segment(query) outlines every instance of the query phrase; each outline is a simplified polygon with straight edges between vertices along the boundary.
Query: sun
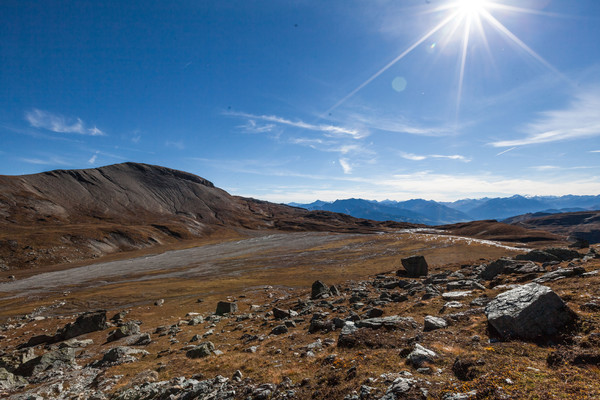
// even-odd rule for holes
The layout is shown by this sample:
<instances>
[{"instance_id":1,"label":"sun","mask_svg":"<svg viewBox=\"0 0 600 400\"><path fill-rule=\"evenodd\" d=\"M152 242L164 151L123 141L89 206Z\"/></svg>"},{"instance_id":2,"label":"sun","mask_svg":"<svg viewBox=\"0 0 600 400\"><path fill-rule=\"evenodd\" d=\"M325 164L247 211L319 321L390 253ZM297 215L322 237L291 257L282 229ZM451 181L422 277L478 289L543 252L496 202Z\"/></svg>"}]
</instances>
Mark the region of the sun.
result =
<instances>
[{"instance_id":1,"label":"sun","mask_svg":"<svg viewBox=\"0 0 600 400\"><path fill-rule=\"evenodd\" d=\"M484 11L489 2L488 0L458 0L455 5L455 6L461 14L477 15Z\"/></svg>"}]
</instances>

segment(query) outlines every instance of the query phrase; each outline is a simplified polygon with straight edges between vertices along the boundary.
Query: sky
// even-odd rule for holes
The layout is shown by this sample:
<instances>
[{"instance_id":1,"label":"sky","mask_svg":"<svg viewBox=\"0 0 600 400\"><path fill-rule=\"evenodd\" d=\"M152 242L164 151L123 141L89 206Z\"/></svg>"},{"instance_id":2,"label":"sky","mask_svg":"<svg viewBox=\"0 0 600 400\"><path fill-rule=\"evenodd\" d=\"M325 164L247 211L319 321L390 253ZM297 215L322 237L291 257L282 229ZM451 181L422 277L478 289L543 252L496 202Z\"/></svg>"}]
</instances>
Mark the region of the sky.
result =
<instances>
[{"instance_id":1,"label":"sky","mask_svg":"<svg viewBox=\"0 0 600 400\"><path fill-rule=\"evenodd\" d=\"M352 198L405 200L415 198L449 201L465 198L577 194L600 195L600 0L287 0L58 1L1 0L0 11L0 175L30 174L56 169L83 169L130 161L159 165L195 173L233 194L277 202L306 202Z\"/></svg>"}]
</instances>

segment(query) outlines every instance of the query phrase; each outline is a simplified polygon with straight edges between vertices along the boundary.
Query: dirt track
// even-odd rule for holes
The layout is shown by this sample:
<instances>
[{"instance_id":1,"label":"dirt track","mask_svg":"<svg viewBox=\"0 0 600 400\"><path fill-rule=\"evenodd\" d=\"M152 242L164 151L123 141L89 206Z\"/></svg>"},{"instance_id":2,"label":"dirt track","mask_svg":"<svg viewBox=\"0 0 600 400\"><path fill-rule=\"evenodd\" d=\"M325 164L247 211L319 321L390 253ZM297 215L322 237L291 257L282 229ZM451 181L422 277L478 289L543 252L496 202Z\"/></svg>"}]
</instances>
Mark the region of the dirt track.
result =
<instances>
[{"instance_id":1,"label":"dirt track","mask_svg":"<svg viewBox=\"0 0 600 400\"><path fill-rule=\"evenodd\" d=\"M51 292L60 292L74 286L82 287L99 286L104 284L152 279L180 277L181 278L240 273L246 263L253 258L264 258L267 252L272 260L280 265L285 256L292 252L302 252L327 243L339 241L352 237L371 235L336 234L332 233L288 233L286 234L272 234L238 241L207 245L188 249L171 251L154 255L118 261L102 262L66 270L43 273L12 282L0 283L0 300ZM239 262L242 257L244 262Z\"/></svg>"}]
</instances>

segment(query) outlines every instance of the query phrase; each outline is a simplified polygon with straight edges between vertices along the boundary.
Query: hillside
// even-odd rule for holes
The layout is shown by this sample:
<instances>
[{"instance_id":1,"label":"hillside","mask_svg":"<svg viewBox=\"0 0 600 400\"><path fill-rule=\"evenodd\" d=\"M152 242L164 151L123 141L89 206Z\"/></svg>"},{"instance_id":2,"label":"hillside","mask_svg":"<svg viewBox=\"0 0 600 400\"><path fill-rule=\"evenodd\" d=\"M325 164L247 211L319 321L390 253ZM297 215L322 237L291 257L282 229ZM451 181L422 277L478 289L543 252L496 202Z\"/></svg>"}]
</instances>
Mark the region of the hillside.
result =
<instances>
[{"instance_id":1,"label":"hillside","mask_svg":"<svg viewBox=\"0 0 600 400\"><path fill-rule=\"evenodd\" d=\"M273 230L297 231L374 232L388 227L399 228L412 226L405 224L385 224L322 211L312 211L245 198L233 196L215 186L207 180L192 174L163 167L133 163L124 163L94 169L76 170L59 170L24 176L0 176L0 264L18 268L60 263L97 257L110 253L151 247L213 236L236 237L248 231Z\"/></svg>"},{"instance_id":2,"label":"hillside","mask_svg":"<svg viewBox=\"0 0 600 400\"><path fill-rule=\"evenodd\" d=\"M600 211L586 211L582 212L565 213L551 214L528 214L515 217L509 219L504 222L521 227L546 231L561 235L568 236L572 240L583 239L593 244L600 243Z\"/></svg>"}]
</instances>

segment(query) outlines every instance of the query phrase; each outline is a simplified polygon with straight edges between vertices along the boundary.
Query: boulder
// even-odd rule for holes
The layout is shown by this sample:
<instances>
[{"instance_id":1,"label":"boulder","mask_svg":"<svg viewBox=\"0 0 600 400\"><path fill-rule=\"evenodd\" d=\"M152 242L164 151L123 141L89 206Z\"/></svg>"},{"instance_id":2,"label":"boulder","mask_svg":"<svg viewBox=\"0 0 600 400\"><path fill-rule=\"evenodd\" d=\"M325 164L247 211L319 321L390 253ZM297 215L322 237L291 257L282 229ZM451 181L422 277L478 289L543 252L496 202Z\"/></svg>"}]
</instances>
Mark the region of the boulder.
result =
<instances>
[{"instance_id":1,"label":"boulder","mask_svg":"<svg viewBox=\"0 0 600 400\"><path fill-rule=\"evenodd\" d=\"M271 331L271 334L275 335L279 335L284 334L289 332L288 328L286 325L282 324L282 325L275 326Z\"/></svg>"},{"instance_id":2,"label":"boulder","mask_svg":"<svg viewBox=\"0 0 600 400\"><path fill-rule=\"evenodd\" d=\"M355 323L358 328L365 328L376 329L385 328L389 330L395 330L399 329L402 330L415 329L417 325L416 321L411 317L390 316L386 317L365 319Z\"/></svg>"},{"instance_id":3,"label":"boulder","mask_svg":"<svg viewBox=\"0 0 600 400\"><path fill-rule=\"evenodd\" d=\"M108 328L107 322L106 310L97 310L99 311L88 312L81 315L77 318L75 322L67 324L63 329L61 333L61 340L65 340L88 333L103 330Z\"/></svg>"},{"instance_id":4,"label":"boulder","mask_svg":"<svg viewBox=\"0 0 600 400\"><path fill-rule=\"evenodd\" d=\"M275 307L273 309L273 317L276 319L286 319L290 318L290 312L289 310L285 310Z\"/></svg>"},{"instance_id":5,"label":"boulder","mask_svg":"<svg viewBox=\"0 0 600 400\"><path fill-rule=\"evenodd\" d=\"M106 366L110 366L133 362L137 361L137 358L133 356L138 354L145 355L150 354L144 350L131 348L126 346L119 346L109 350L104 354L102 359L91 364L91 366L96 368Z\"/></svg>"},{"instance_id":6,"label":"boulder","mask_svg":"<svg viewBox=\"0 0 600 400\"><path fill-rule=\"evenodd\" d=\"M549 272L535 279L534 282L538 283L542 283L556 280L575 276L579 276L583 275L586 271L583 267L575 267L571 268L560 268L554 271Z\"/></svg>"},{"instance_id":7,"label":"boulder","mask_svg":"<svg viewBox=\"0 0 600 400\"><path fill-rule=\"evenodd\" d=\"M16 371L19 375L28 376L36 375L46 370L63 367L72 367L76 366L75 361L75 348L66 347L54 351L50 351L23 364Z\"/></svg>"},{"instance_id":8,"label":"boulder","mask_svg":"<svg viewBox=\"0 0 600 400\"><path fill-rule=\"evenodd\" d=\"M417 368L422 367L425 362L429 362L429 363L433 362L437 355L435 352L424 347L417 343L414 348L412 352L407 356L407 362Z\"/></svg>"},{"instance_id":9,"label":"boulder","mask_svg":"<svg viewBox=\"0 0 600 400\"><path fill-rule=\"evenodd\" d=\"M209 341L207 341L199 344L186 352L186 357L194 359L199 358L203 358L211 355L215 351L215 347L213 343Z\"/></svg>"},{"instance_id":10,"label":"boulder","mask_svg":"<svg viewBox=\"0 0 600 400\"><path fill-rule=\"evenodd\" d=\"M546 262L557 261L569 261L576 258L580 258L582 256L576 251L571 249L561 248L547 248L542 250L533 250L525 254L521 254L515 257L515 259L520 260L526 260L538 262L542 263Z\"/></svg>"},{"instance_id":11,"label":"boulder","mask_svg":"<svg viewBox=\"0 0 600 400\"><path fill-rule=\"evenodd\" d=\"M482 270L479 274L479 279L492 280L497 276L501 274L508 274L512 273L519 274L523 274L545 272L544 268L530 261L526 260L524 261L514 260L510 258L501 258L488 264L484 265Z\"/></svg>"},{"instance_id":12,"label":"boulder","mask_svg":"<svg viewBox=\"0 0 600 400\"><path fill-rule=\"evenodd\" d=\"M322 282L317 280L312 284L311 293L311 299L315 300L316 299L326 298L332 295L330 289L327 285Z\"/></svg>"},{"instance_id":13,"label":"boulder","mask_svg":"<svg viewBox=\"0 0 600 400\"><path fill-rule=\"evenodd\" d=\"M426 316L424 319L424 331L426 332L444 328L448 325L445 319L439 317L431 316Z\"/></svg>"},{"instance_id":14,"label":"boulder","mask_svg":"<svg viewBox=\"0 0 600 400\"><path fill-rule=\"evenodd\" d=\"M535 283L529 283L500 294L485 307L485 313L491 326L497 331L501 338L506 339L517 338L530 339L557 334L568 325L575 321L576 317L575 312L571 311L559 296L549 288Z\"/></svg>"},{"instance_id":15,"label":"boulder","mask_svg":"<svg viewBox=\"0 0 600 400\"><path fill-rule=\"evenodd\" d=\"M419 255L418 255L400 259L403 266L406 272L407 276L412 277L419 277L428 275L428 265L424 257Z\"/></svg>"},{"instance_id":16,"label":"boulder","mask_svg":"<svg viewBox=\"0 0 600 400\"><path fill-rule=\"evenodd\" d=\"M215 314L220 315L228 314L236 312L238 309L237 303L231 302L219 301L216 308Z\"/></svg>"},{"instance_id":17,"label":"boulder","mask_svg":"<svg viewBox=\"0 0 600 400\"><path fill-rule=\"evenodd\" d=\"M135 335L140 333L140 329L138 324L133 321L128 321L110 333L107 339L107 342L111 342L128 336Z\"/></svg>"},{"instance_id":18,"label":"boulder","mask_svg":"<svg viewBox=\"0 0 600 400\"><path fill-rule=\"evenodd\" d=\"M28 384L27 380L20 376L15 375L3 368L0 368L0 391L7 390L12 390L21 387L25 386Z\"/></svg>"}]
</instances>

